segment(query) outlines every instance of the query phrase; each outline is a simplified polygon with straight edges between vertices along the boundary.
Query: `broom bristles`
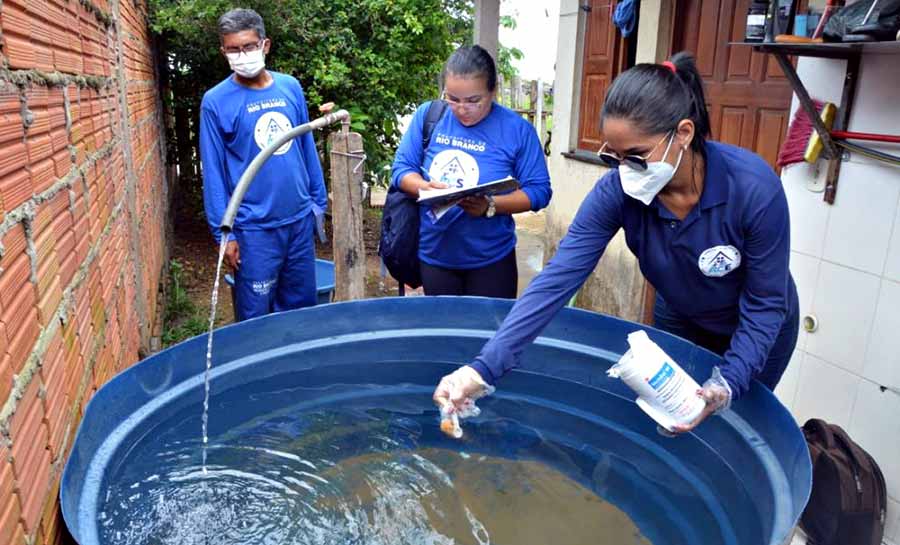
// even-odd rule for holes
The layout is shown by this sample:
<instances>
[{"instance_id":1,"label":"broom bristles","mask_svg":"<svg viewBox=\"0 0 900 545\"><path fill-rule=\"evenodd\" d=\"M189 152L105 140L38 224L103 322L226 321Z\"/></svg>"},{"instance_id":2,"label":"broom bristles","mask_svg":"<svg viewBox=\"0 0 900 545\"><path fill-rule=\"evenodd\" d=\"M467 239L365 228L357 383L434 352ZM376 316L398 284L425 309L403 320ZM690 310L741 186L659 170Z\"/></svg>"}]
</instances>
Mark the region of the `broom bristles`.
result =
<instances>
[{"instance_id":1,"label":"broom bristles","mask_svg":"<svg viewBox=\"0 0 900 545\"><path fill-rule=\"evenodd\" d=\"M807 145L814 129L812 122L803 107L798 108L789 127L788 132L781 146L776 163L778 167L783 167L805 161L803 160ZM813 102L817 112L821 112L824 106L823 102L813 99Z\"/></svg>"}]
</instances>

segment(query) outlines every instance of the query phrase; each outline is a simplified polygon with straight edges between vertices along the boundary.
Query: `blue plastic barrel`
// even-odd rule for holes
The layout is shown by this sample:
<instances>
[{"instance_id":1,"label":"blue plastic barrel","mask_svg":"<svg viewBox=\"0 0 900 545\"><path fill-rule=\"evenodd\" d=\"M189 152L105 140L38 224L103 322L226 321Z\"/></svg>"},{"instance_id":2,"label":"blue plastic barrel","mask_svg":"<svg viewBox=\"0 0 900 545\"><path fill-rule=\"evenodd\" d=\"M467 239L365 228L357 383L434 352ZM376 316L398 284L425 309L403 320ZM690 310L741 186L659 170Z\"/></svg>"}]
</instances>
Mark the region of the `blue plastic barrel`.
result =
<instances>
[{"instance_id":1,"label":"blue plastic barrel","mask_svg":"<svg viewBox=\"0 0 900 545\"><path fill-rule=\"evenodd\" d=\"M330 303L333 299L335 284L335 271L334 262L321 259L316 259L316 274L317 304L325 304ZM236 307L234 285L234 277L230 274L225 274L224 279L231 289L232 305Z\"/></svg>"},{"instance_id":2,"label":"blue plastic barrel","mask_svg":"<svg viewBox=\"0 0 900 545\"><path fill-rule=\"evenodd\" d=\"M495 440L465 447L512 459L526 455L571 477L627 514L654 545L708 544L743 545L782 545L795 525L811 491L811 467L807 446L793 418L769 390L757 383L729 411L707 420L693 433L673 439L660 436L655 425L634 403L635 395L620 381L607 377L606 371L627 349L626 334L644 326L579 309L564 309L524 353L521 367L502 379L495 394L481 401L483 415L463 424L471 430L491 429ZM214 333L210 437L214 440L255 422L258 392L273 388L291 392L292 412L320 406L401 407L403 414L425 418L421 439L445 440L441 448L462 448L464 444L441 438L430 394L440 377L473 358L510 310L512 301L464 297L375 298L275 314L223 327ZM206 339L205 335L178 344L128 368L102 387L89 402L63 473L60 495L65 522L80 545L101 545L104 494L133 453L153 442L174 414L199 414L203 397ZM648 334L694 378L702 382L721 358L673 335L649 329ZM250 396L243 410L224 411L230 396ZM310 441L298 427L297 441ZM191 438L200 432L190 427Z\"/></svg>"}]
</instances>

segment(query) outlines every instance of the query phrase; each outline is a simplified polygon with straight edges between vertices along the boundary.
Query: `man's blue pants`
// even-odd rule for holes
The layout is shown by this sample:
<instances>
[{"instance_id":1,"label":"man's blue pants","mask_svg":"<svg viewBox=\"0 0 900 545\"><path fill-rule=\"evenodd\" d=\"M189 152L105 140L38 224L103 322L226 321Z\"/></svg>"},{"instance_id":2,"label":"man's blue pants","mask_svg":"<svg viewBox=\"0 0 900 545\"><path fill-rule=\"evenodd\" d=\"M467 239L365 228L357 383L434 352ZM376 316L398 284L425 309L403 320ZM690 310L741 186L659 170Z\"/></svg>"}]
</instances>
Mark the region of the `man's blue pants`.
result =
<instances>
[{"instance_id":1,"label":"man's blue pants","mask_svg":"<svg viewBox=\"0 0 900 545\"><path fill-rule=\"evenodd\" d=\"M315 269L314 214L311 213L296 222L273 229L253 230L236 229L234 233L239 246L240 264L235 276L236 304L235 312L236 320L240 321L274 312L290 310L315 305L317 300Z\"/></svg>"}]
</instances>

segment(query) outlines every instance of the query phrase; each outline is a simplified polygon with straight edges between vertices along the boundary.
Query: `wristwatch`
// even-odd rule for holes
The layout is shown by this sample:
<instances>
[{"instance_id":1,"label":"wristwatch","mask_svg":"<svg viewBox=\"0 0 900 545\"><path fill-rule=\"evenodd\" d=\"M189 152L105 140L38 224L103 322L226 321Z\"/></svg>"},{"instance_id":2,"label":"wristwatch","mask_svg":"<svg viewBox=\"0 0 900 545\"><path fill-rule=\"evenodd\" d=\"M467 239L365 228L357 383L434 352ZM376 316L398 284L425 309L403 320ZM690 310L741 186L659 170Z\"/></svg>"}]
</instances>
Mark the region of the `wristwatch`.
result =
<instances>
[{"instance_id":1,"label":"wristwatch","mask_svg":"<svg viewBox=\"0 0 900 545\"><path fill-rule=\"evenodd\" d=\"M496 208L494 199L491 195L487 195L486 197L488 201L488 206L484 214L484 218L491 218L495 216L496 212Z\"/></svg>"}]
</instances>

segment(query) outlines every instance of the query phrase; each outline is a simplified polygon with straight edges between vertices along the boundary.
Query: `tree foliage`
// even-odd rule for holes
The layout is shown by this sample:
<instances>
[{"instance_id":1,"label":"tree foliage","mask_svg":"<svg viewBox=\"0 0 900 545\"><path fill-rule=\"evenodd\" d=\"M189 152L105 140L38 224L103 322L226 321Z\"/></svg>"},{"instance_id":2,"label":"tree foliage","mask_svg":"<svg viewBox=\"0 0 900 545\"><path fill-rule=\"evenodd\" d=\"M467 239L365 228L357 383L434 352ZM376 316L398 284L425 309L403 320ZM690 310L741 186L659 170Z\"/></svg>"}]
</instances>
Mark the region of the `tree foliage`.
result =
<instances>
[{"instance_id":1,"label":"tree foliage","mask_svg":"<svg viewBox=\"0 0 900 545\"><path fill-rule=\"evenodd\" d=\"M499 42L497 56L497 67L498 71L507 81L511 81L518 73L518 69L513 65L513 60L521 60L525 54L518 48L505 46ZM513 15L504 15L500 17L500 26L511 30L515 30L517 26L517 21Z\"/></svg>"},{"instance_id":2,"label":"tree foliage","mask_svg":"<svg viewBox=\"0 0 900 545\"><path fill-rule=\"evenodd\" d=\"M233 0L151 0L152 27L161 37L168 72L167 79L176 111L188 111L196 118L203 92L229 75L228 64L220 54L216 23L221 14L238 5L255 9L263 17L272 48L266 62L269 68L295 76L303 84L313 117L318 104L331 101L352 112L355 129L363 134L369 160L368 169L377 171L390 162L399 136L396 117L413 111L416 105L437 95L438 76L443 62L456 46L471 40L473 12L472 0L250 0L239 3Z\"/></svg>"}]
</instances>

